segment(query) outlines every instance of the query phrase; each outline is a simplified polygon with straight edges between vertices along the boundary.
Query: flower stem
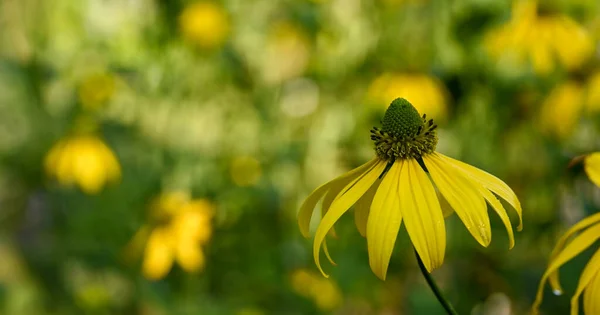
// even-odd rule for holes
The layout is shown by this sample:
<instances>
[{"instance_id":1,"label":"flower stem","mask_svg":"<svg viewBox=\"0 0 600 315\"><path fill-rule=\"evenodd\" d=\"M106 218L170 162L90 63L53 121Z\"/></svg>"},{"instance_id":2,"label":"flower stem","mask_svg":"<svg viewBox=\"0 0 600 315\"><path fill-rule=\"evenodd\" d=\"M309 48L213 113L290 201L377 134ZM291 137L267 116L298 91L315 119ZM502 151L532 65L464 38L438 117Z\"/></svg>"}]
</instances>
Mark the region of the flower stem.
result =
<instances>
[{"instance_id":1,"label":"flower stem","mask_svg":"<svg viewBox=\"0 0 600 315\"><path fill-rule=\"evenodd\" d=\"M449 315L459 315L454 309L450 302L446 299L429 272L428 272L415 249L415 253L418 263L419 267L423 275L431 289L435 295L437 299Z\"/></svg>"}]
</instances>

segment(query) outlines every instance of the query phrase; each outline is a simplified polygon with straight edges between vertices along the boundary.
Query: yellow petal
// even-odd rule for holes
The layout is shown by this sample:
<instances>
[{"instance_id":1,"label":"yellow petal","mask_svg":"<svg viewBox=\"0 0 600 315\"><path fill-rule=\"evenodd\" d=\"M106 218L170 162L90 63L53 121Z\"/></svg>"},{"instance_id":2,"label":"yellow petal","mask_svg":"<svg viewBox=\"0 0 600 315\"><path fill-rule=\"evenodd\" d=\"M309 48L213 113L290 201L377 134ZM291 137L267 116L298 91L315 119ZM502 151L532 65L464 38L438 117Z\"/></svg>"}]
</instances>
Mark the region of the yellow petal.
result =
<instances>
[{"instance_id":1,"label":"yellow petal","mask_svg":"<svg viewBox=\"0 0 600 315\"><path fill-rule=\"evenodd\" d=\"M327 242L325 239L323 242L323 250L325 254L326 257L331 264L335 266L337 265L333 259L332 258L330 254L328 249Z\"/></svg>"},{"instance_id":2,"label":"yellow petal","mask_svg":"<svg viewBox=\"0 0 600 315\"><path fill-rule=\"evenodd\" d=\"M315 262L318 268L325 277L329 276L321 269L319 257L321 245L330 229L339 218L369 189L385 169L386 163L385 161L377 160L378 162L364 174L353 180L343 189L343 194L332 203L330 209L321 221L317 229L314 241L313 252Z\"/></svg>"},{"instance_id":3,"label":"yellow petal","mask_svg":"<svg viewBox=\"0 0 600 315\"><path fill-rule=\"evenodd\" d=\"M600 250L598 250L592 257L585 267L583 272L580 277L577 289L571 300L571 315L579 315L579 297L584 290L598 274L600 270Z\"/></svg>"},{"instance_id":4,"label":"yellow petal","mask_svg":"<svg viewBox=\"0 0 600 315\"><path fill-rule=\"evenodd\" d=\"M442 159L436 152L423 157L423 160L433 180L438 189L454 210L474 238L482 245L487 247L491 240L491 231L487 209L484 199L480 193L472 179L464 175L447 161Z\"/></svg>"},{"instance_id":5,"label":"yellow petal","mask_svg":"<svg viewBox=\"0 0 600 315\"><path fill-rule=\"evenodd\" d=\"M538 309L543 297L543 294L545 283L549 276L561 267L565 263L592 245L594 242L600 238L600 225L596 225L586 230L579 235L562 250L555 258L550 261L549 265L540 282L535 302L534 301L533 307L534 311Z\"/></svg>"},{"instance_id":6,"label":"yellow petal","mask_svg":"<svg viewBox=\"0 0 600 315\"><path fill-rule=\"evenodd\" d=\"M197 243L190 239L185 240L179 240L179 243L177 245L177 250L176 257L179 264L182 268L188 272L193 272L197 271L203 267L204 265L205 258L200 246Z\"/></svg>"},{"instance_id":7,"label":"yellow petal","mask_svg":"<svg viewBox=\"0 0 600 315\"><path fill-rule=\"evenodd\" d=\"M57 169L64 146L65 148L65 143L64 141L60 141L54 145L47 154L44 161L44 165L47 173L51 175L55 175L57 173Z\"/></svg>"},{"instance_id":8,"label":"yellow petal","mask_svg":"<svg viewBox=\"0 0 600 315\"><path fill-rule=\"evenodd\" d=\"M596 186L600 187L600 152L595 152L585 157L584 163L584 167L585 171L589 178Z\"/></svg>"},{"instance_id":9,"label":"yellow petal","mask_svg":"<svg viewBox=\"0 0 600 315\"><path fill-rule=\"evenodd\" d=\"M399 187L400 173L404 163L397 160L387 172L375 194L370 209L366 231L370 266L372 270L380 279L385 280L388 267L402 219L400 207L398 191Z\"/></svg>"},{"instance_id":10,"label":"yellow petal","mask_svg":"<svg viewBox=\"0 0 600 315\"><path fill-rule=\"evenodd\" d=\"M573 226L559 239L554 248L552 252L549 260L551 261L555 259L561 252L563 250L566 243L571 237L580 231L590 226L600 222L600 213L597 213L586 218L582 220ZM554 291L562 292L559 280L559 273L558 268L554 273L550 274L549 279L550 284Z\"/></svg>"},{"instance_id":11,"label":"yellow petal","mask_svg":"<svg viewBox=\"0 0 600 315\"><path fill-rule=\"evenodd\" d=\"M439 153L435 153L440 156L440 157L458 167L469 175L473 179L494 193L502 198L512 206L517 212L519 219L519 225L517 228L518 231L522 230L523 225L522 220L522 210L521 205L516 195L508 185L498 178L482 170L458 160L451 158Z\"/></svg>"},{"instance_id":12,"label":"yellow petal","mask_svg":"<svg viewBox=\"0 0 600 315\"><path fill-rule=\"evenodd\" d=\"M340 180L344 180L349 178L353 179L362 174L376 163L377 159L376 158L331 181L316 188L307 198L303 203L298 214L298 222L300 230L303 236L307 238L310 236L309 229L312 216L315 207L318 202L336 181Z\"/></svg>"},{"instance_id":13,"label":"yellow petal","mask_svg":"<svg viewBox=\"0 0 600 315\"><path fill-rule=\"evenodd\" d=\"M380 186L381 180L377 180L373 186L357 201L354 212L355 216L355 223L358 230L362 237L366 237L367 223L370 209L373 199L378 188Z\"/></svg>"},{"instance_id":14,"label":"yellow petal","mask_svg":"<svg viewBox=\"0 0 600 315\"><path fill-rule=\"evenodd\" d=\"M66 141L60 150L60 154L56 157L58 158L56 167L55 174L59 183L63 185L70 185L75 181L74 177L73 162L76 155L76 149L79 141L78 138Z\"/></svg>"},{"instance_id":15,"label":"yellow petal","mask_svg":"<svg viewBox=\"0 0 600 315\"><path fill-rule=\"evenodd\" d=\"M412 242L424 265L429 272L439 267L443 263L446 243L445 227L443 214L432 183L427 175L416 160L407 160L404 164L400 177L400 187L399 191L400 201L400 206L407 231Z\"/></svg>"},{"instance_id":16,"label":"yellow petal","mask_svg":"<svg viewBox=\"0 0 600 315\"><path fill-rule=\"evenodd\" d=\"M514 239L514 235L511 223L507 213L500 201L487 189L478 183L476 183L481 194L494 210L498 215L506 228L509 239L509 249L513 248L515 243Z\"/></svg>"},{"instance_id":17,"label":"yellow petal","mask_svg":"<svg viewBox=\"0 0 600 315\"><path fill-rule=\"evenodd\" d=\"M162 279L172 267L173 259L174 258L170 244L171 240L167 230L164 228L157 228L150 234L146 247L142 268L143 273L146 278L153 280Z\"/></svg>"},{"instance_id":18,"label":"yellow petal","mask_svg":"<svg viewBox=\"0 0 600 315\"><path fill-rule=\"evenodd\" d=\"M85 141L82 141L78 148L73 161L73 168L78 183L84 192L91 194L95 194L99 192L106 181L107 177L104 161L102 159L101 153L97 144L90 139L86 139Z\"/></svg>"},{"instance_id":19,"label":"yellow petal","mask_svg":"<svg viewBox=\"0 0 600 315\"><path fill-rule=\"evenodd\" d=\"M600 274L598 273L592 278L590 285L586 289L584 293L584 310L585 314L600 314Z\"/></svg>"}]
</instances>

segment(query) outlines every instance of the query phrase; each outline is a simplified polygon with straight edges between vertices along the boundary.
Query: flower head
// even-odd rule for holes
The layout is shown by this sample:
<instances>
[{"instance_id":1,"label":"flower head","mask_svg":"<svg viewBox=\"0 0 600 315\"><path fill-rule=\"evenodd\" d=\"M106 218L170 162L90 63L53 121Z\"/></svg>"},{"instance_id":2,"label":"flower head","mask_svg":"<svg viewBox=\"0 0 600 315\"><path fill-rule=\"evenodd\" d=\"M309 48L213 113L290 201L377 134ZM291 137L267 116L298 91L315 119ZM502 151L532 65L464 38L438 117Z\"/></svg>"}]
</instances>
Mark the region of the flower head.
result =
<instances>
[{"instance_id":1,"label":"flower head","mask_svg":"<svg viewBox=\"0 0 600 315\"><path fill-rule=\"evenodd\" d=\"M533 313L537 314L542 301L545 284L548 280L555 294L561 294L562 290L559 279L559 268L573 258L588 248L600 238L600 212L586 218L573 226L560 238L551 254L550 261L548 266L541 280L533 307ZM600 314L600 280L600 249L592 257L584 269L580 277L576 291L571 300L571 314L575 315L579 314L579 298L583 293L583 302L585 314ZM588 176L593 183L600 187L600 152L596 152L588 155L583 158L584 168Z\"/></svg>"},{"instance_id":2,"label":"flower head","mask_svg":"<svg viewBox=\"0 0 600 315\"><path fill-rule=\"evenodd\" d=\"M396 99L391 104L382 121L382 128L373 128L372 135L375 145L376 157L363 165L319 187L311 193L302 205L298 217L300 229L304 236L309 237L309 227L314 208L320 199L324 198L322 208L322 219L316 231L313 250L316 265L325 276L320 264L321 246L332 263L325 240L336 221L354 205L356 225L361 235L366 236L371 269L380 279L385 279L389 262L400 226L403 220L413 245L429 272L443 264L446 242L444 218L436 192L436 188L451 206L474 238L483 246L488 246L491 240L491 231L486 201L500 217L508 232L511 248L514 244L513 232L506 210L494 194L500 196L513 207L521 219L521 206L514 192L498 178L474 167L435 152L437 142L436 127L432 120L427 120L425 115L421 116L406 99Z\"/></svg>"},{"instance_id":3,"label":"flower head","mask_svg":"<svg viewBox=\"0 0 600 315\"><path fill-rule=\"evenodd\" d=\"M149 279L155 280L163 278L169 271L175 260L185 271L194 272L204 267L204 256L201 246L208 242L212 233L211 220L213 213L213 207L207 200L191 200L186 193L174 192L163 195L155 201L151 208L151 224L143 227L132 240L132 245L136 246L140 239L147 239L145 247L142 267L144 276Z\"/></svg>"},{"instance_id":4,"label":"flower head","mask_svg":"<svg viewBox=\"0 0 600 315\"><path fill-rule=\"evenodd\" d=\"M512 19L506 24L488 33L485 40L485 47L492 57L502 61L509 61L519 66L525 65L529 61L533 66L534 71L539 74L546 74L553 71L558 63L569 70L578 69L593 53L594 49L593 40L587 31L576 22L566 15L560 14L554 10L546 10L534 0L514 0Z\"/></svg>"},{"instance_id":5,"label":"flower head","mask_svg":"<svg viewBox=\"0 0 600 315\"><path fill-rule=\"evenodd\" d=\"M199 2L191 4L185 8L179 18L180 28L185 38L203 48L214 48L220 46L225 40L229 32L229 22L225 10L217 4L210 2Z\"/></svg>"},{"instance_id":6,"label":"flower head","mask_svg":"<svg viewBox=\"0 0 600 315\"><path fill-rule=\"evenodd\" d=\"M310 271L305 269L298 269L293 272L291 276L291 284L293 288L297 293L313 300L315 303L321 310L330 311L340 305L343 299L342 294L338 286L329 279L325 279Z\"/></svg>"},{"instance_id":7,"label":"flower head","mask_svg":"<svg viewBox=\"0 0 600 315\"><path fill-rule=\"evenodd\" d=\"M385 108L392 101L399 96L409 100L419 112L427 113L430 117L434 118L438 121L443 121L447 118L448 112L445 89L443 85L437 78L423 74L413 73L384 73L373 81L370 85L367 94L367 98L375 105Z\"/></svg>"},{"instance_id":8,"label":"flower head","mask_svg":"<svg viewBox=\"0 0 600 315\"><path fill-rule=\"evenodd\" d=\"M46 172L57 179L60 184L67 185L78 184L84 192L91 194L98 193L107 182L118 180L121 175L121 171L119 163L111 149L97 136L92 134L83 134L69 137L60 141L53 146L45 158L45 166Z\"/></svg>"}]
</instances>

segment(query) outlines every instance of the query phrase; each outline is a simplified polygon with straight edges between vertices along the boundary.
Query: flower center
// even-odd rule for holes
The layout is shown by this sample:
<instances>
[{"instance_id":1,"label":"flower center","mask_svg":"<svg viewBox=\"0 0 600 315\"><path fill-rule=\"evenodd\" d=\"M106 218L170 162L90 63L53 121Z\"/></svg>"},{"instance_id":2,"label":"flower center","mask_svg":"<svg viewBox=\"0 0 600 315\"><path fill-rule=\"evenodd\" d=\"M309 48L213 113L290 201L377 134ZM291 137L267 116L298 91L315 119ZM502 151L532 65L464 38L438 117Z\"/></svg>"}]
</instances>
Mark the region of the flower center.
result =
<instances>
[{"instance_id":1,"label":"flower center","mask_svg":"<svg viewBox=\"0 0 600 315\"><path fill-rule=\"evenodd\" d=\"M422 156L434 152L438 141L436 131L437 125L434 124L432 119L427 120L425 113L422 117L411 103L403 98L397 98L391 103L384 116L382 122L382 129L375 127L371 130L371 138L375 144L375 150L378 156L382 159L391 161L397 159L418 159Z\"/></svg>"}]
</instances>

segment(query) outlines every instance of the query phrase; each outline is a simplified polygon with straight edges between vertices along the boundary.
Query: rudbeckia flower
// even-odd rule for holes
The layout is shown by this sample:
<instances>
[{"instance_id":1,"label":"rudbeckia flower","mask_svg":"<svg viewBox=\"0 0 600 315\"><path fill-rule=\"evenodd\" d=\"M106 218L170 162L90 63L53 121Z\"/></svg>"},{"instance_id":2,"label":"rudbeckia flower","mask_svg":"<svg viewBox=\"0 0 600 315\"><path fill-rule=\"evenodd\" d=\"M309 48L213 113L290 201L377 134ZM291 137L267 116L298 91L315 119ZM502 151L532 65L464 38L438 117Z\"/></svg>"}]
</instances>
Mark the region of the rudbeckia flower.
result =
<instances>
[{"instance_id":1,"label":"rudbeckia flower","mask_svg":"<svg viewBox=\"0 0 600 315\"><path fill-rule=\"evenodd\" d=\"M225 9L213 2L198 2L189 5L183 11L179 17L179 25L182 33L185 38L203 48L215 48L220 46L226 39L229 32L229 22Z\"/></svg>"},{"instance_id":2,"label":"rudbeckia flower","mask_svg":"<svg viewBox=\"0 0 600 315\"><path fill-rule=\"evenodd\" d=\"M380 279L385 279L390 259L400 226L403 220L409 236L426 269L430 272L441 265L444 259L446 242L444 217L435 188L454 210L474 238L483 246L488 246L491 240L491 231L486 201L499 216L507 229L511 248L514 244L513 230L506 211L501 203L494 194L500 196L516 210L521 221L521 206L514 192L501 180L486 172L434 151L437 143L436 125L418 112L407 100L400 98L393 101L383 117L381 129L375 127L371 131L371 137L375 144L376 157L363 165L319 187L311 193L302 205L298 215L300 230L304 236L309 237L309 227L314 208L320 199L324 198L322 208L322 219L316 231L313 247L314 260L320 271L327 277L320 264L321 246L329 259L325 238L332 229L336 221L354 205L355 221L359 231L367 240L370 268Z\"/></svg>"},{"instance_id":3,"label":"rudbeckia flower","mask_svg":"<svg viewBox=\"0 0 600 315\"><path fill-rule=\"evenodd\" d=\"M493 58L500 60L510 61L519 66L524 65L529 61L533 66L534 71L539 74L547 74L555 69L557 63L569 70L577 69L593 54L594 44L591 36L582 26L568 16L539 7L538 2L534 0L515 0L512 12L512 18L508 23L490 31L486 36L484 46Z\"/></svg>"},{"instance_id":4,"label":"rudbeckia flower","mask_svg":"<svg viewBox=\"0 0 600 315\"><path fill-rule=\"evenodd\" d=\"M537 314L542 301L545 284L548 280L555 294L561 294L562 290L559 279L559 268L573 258L588 248L600 238L600 212L584 219L569 229L559 240L551 254L549 265L542 277L533 307L533 313ZM583 295L584 314L600 314L600 263L600 250L598 250L589 261L581 274L577 288L571 300L571 315L575 315L579 314L579 299L582 293ZM583 158L584 168L588 176L593 183L600 187L600 152L596 152L588 155Z\"/></svg>"},{"instance_id":5,"label":"rudbeckia flower","mask_svg":"<svg viewBox=\"0 0 600 315\"><path fill-rule=\"evenodd\" d=\"M151 223L142 227L135 235L127 248L130 251L136 252L140 246L145 240L145 247L143 255L142 271L145 277L152 280L162 279L171 269L175 261L187 272L194 272L199 270L204 266L205 260L202 246L208 242L212 233L211 221L213 214L213 206L207 201L202 199L191 200L188 194L181 192L173 192L163 195L154 203L151 209Z\"/></svg>"},{"instance_id":6,"label":"rudbeckia flower","mask_svg":"<svg viewBox=\"0 0 600 315\"><path fill-rule=\"evenodd\" d=\"M107 182L120 179L121 173L119 162L112 151L99 137L92 134L84 134L69 137L60 141L53 146L45 158L45 166L46 172L57 179L60 184L67 185L78 184L85 193L94 194L99 192Z\"/></svg>"}]
</instances>

